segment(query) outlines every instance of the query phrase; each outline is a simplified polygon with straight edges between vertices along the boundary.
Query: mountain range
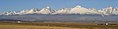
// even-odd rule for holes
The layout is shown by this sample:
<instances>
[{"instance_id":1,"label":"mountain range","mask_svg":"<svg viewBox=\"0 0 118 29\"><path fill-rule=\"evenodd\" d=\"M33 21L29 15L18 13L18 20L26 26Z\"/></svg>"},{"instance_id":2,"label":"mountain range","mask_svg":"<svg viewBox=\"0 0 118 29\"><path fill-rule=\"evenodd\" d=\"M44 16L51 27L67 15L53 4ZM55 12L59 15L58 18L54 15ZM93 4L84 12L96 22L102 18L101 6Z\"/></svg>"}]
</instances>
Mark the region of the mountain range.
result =
<instances>
[{"instance_id":1,"label":"mountain range","mask_svg":"<svg viewBox=\"0 0 118 29\"><path fill-rule=\"evenodd\" d=\"M50 15L59 14L93 14L106 15L118 15L118 8L109 7L98 10L94 8L85 8L78 5L79 6L76 6L72 8L65 8L58 10L54 10L52 9L48 6L44 8L40 9L35 8L27 10L18 11L4 12L0 12L0 15L20 15L33 14L52 14Z\"/></svg>"}]
</instances>

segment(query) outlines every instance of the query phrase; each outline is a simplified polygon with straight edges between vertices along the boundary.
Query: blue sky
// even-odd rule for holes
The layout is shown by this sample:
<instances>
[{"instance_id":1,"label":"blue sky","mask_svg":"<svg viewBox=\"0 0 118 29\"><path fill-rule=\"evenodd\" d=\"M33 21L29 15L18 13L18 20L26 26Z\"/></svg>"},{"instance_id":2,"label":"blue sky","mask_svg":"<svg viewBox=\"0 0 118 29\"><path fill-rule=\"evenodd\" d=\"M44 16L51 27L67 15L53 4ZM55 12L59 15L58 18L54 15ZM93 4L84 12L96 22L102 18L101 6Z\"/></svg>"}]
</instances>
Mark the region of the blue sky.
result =
<instances>
[{"instance_id":1,"label":"blue sky","mask_svg":"<svg viewBox=\"0 0 118 29\"><path fill-rule=\"evenodd\" d=\"M58 10L56 9L67 8L71 8L76 6L79 5L86 8L93 8L100 9L111 6L114 7L118 7L118 0L0 0L0 12L9 11L19 11L27 9L36 8L40 9L45 7L48 6L49 6L53 9Z\"/></svg>"}]
</instances>

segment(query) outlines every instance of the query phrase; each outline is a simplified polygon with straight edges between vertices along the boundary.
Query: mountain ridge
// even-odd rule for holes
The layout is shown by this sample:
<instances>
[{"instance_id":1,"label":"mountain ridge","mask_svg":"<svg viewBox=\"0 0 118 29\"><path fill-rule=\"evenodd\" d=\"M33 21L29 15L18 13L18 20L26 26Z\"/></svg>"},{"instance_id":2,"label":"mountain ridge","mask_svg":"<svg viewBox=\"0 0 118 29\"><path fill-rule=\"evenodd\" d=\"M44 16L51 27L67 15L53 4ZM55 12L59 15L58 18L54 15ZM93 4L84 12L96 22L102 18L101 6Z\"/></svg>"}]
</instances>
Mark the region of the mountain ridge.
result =
<instances>
[{"instance_id":1,"label":"mountain ridge","mask_svg":"<svg viewBox=\"0 0 118 29\"><path fill-rule=\"evenodd\" d=\"M78 5L79 6L76 6L72 8L65 8L58 10L54 10L52 9L48 6L44 8L40 9L35 8L28 10L24 10L17 12L19 11L7 12L0 12L0 15L20 15L33 14L93 14L106 15L113 15L111 14L116 15L118 15L118 8L109 7L102 9L98 10L94 8L88 8L90 9L82 7Z\"/></svg>"}]
</instances>

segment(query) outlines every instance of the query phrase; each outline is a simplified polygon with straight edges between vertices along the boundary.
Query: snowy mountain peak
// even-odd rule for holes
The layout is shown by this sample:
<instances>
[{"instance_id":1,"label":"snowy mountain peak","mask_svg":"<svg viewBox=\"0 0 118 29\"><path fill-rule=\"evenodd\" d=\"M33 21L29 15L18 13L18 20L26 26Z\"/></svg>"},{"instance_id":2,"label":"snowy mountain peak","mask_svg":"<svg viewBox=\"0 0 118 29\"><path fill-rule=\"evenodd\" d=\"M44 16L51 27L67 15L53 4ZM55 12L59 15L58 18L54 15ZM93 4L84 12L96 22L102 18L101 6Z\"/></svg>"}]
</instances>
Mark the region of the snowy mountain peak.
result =
<instances>
[{"instance_id":1,"label":"snowy mountain peak","mask_svg":"<svg viewBox=\"0 0 118 29\"><path fill-rule=\"evenodd\" d=\"M39 10L37 8L33 8L30 10Z\"/></svg>"},{"instance_id":2,"label":"snowy mountain peak","mask_svg":"<svg viewBox=\"0 0 118 29\"><path fill-rule=\"evenodd\" d=\"M72 8L65 8L58 10L57 11L53 10L48 6L39 10L40 9L35 8L21 11L17 11L9 12L0 12L0 15L13 15L18 14L18 15L31 14L94 14L107 15L113 14L118 15L118 8L109 7L99 10L98 10L94 8L85 8L79 5L77 6L76 6Z\"/></svg>"},{"instance_id":3,"label":"snowy mountain peak","mask_svg":"<svg viewBox=\"0 0 118 29\"><path fill-rule=\"evenodd\" d=\"M69 14L70 9L68 8L64 8L62 9L61 9L53 13L54 14Z\"/></svg>"},{"instance_id":4,"label":"snowy mountain peak","mask_svg":"<svg viewBox=\"0 0 118 29\"><path fill-rule=\"evenodd\" d=\"M80 6L77 6L73 8L69 11L72 13L77 14L86 14L88 11L88 9Z\"/></svg>"},{"instance_id":5,"label":"snowy mountain peak","mask_svg":"<svg viewBox=\"0 0 118 29\"><path fill-rule=\"evenodd\" d=\"M36 11L40 11L36 8L31 8L33 9L25 10L15 13L20 15L27 14L32 14L38 12Z\"/></svg>"},{"instance_id":6,"label":"snowy mountain peak","mask_svg":"<svg viewBox=\"0 0 118 29\"><path fill-rule=\"evenodd\" d=\"M31 10L30 8L30 11L35 12L40 11L36 8L32 8Z\"/></svg>"},{"instance_id":7,"label":"snowy mountain peak","mask_svg":"<svg viewBox=\"0 0 118 29\"><path fill-rule=\"evenodd\" d=\"M112 10L114 8L112 7L106 7L108 8L104 8L107 9Z\"/></svg>"},{"instance_id":8,"label":"snowy mountain peak","mask_svg":"<svg viewBox=\"0 0 118 29\"><path fill-rule=\"evenodd\" d=\"M48 6L42 9L43 10L50 10L52 9Z\"/></svg>"},{"instance_id":9,"label":"snowy mountain peak","mask_svg":"<svg viewBox=\"0 0 118 29\"><path fill-rule=\"evenodd\" d=\"M83 6L78 5L76 6L74 7L76 8L81 8Z\"/></svg>"},{"instance_id":10,"label":"snowy mountain peak","mask_svg":"<svg viewBox=\"0 0 118 29\"><path fill-rule=\"evenodd\" d=\"M47 7L40 10L39 13L42 14L50 14L54 12L48 5Z\"/></svg>"},{"instance_id":11,"label":"snowy mountain peak","mask_svg":"<svg viewBox=\"0 0 118 29\"><path fill-rule=\"evenodd\" d=\"M115 14L113 15L118 15L118 9L116 8L111 7L107 7L107 8L102 9L103 13L108 15Z\"/></svg>"},{"instance_id":12,"label":"snowy mountain peak","mask_svg":"<svg viewBox=\"0 0 118 29\"><path fill-rule=\"evenodd\" d=\"M46 8L50 8L48 5Z\"/></svg>"}]
</instances>

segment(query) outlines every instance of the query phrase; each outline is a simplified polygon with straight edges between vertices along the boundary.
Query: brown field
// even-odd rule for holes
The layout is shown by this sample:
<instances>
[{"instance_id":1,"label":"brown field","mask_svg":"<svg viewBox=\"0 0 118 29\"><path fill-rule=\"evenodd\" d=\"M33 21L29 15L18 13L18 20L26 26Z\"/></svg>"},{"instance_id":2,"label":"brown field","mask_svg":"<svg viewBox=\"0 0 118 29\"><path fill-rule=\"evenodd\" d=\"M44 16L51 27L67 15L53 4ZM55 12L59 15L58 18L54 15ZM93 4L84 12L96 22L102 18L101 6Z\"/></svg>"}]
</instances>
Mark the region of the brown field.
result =
<instances>
[{"instance_id":1,"label":"brown field","mask_svg":"<svg viewBox=\"0 0 118 29\"><path fill-rule=\"evenodd\" d=\"M96 23L85 23L71 22L65 22L61 23L57 22L59 23L55 22L26 22L22 23L8 22L0 22L0 29L118 29L118 25L117 24L113 25L103 25L105 24L100 25L96 25Z\"/></svg>"}]
</instances>

